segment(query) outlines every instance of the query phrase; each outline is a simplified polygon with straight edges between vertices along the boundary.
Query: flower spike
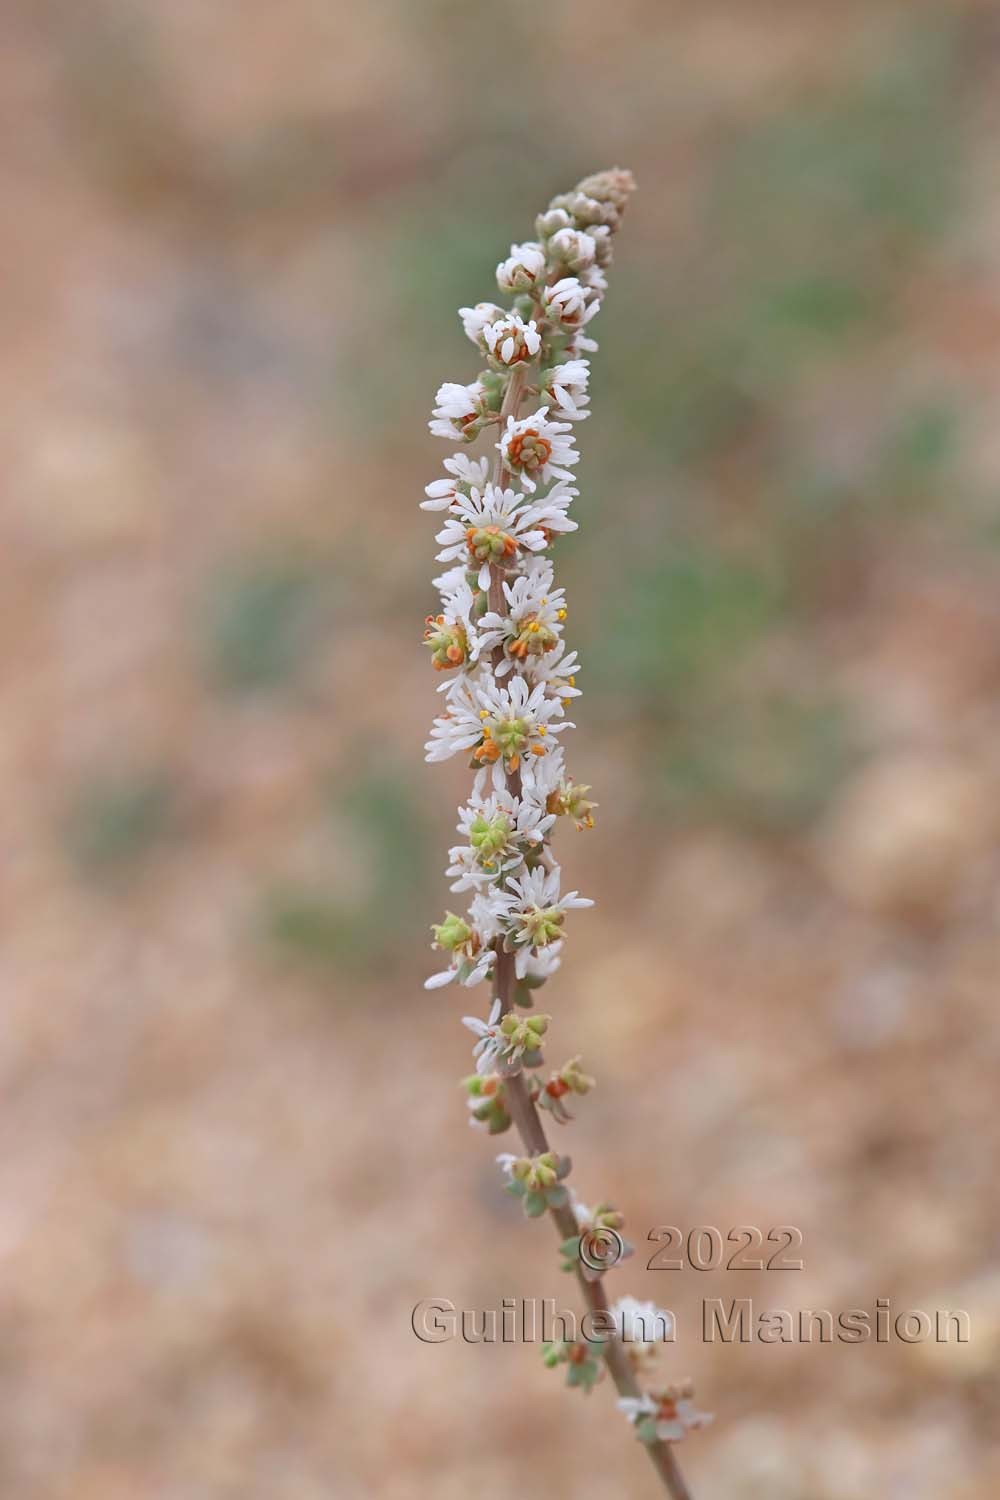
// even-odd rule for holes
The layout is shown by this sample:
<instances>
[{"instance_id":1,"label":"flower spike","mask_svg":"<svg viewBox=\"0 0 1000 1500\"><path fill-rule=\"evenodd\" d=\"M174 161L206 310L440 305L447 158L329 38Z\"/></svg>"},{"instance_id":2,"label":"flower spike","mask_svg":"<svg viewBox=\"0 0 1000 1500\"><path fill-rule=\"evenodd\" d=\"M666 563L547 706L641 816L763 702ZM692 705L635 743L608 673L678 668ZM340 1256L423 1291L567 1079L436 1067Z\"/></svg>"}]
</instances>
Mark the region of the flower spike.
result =
<instances>
[{"instance_id":1,"label":"flower spike","mask_svg":"<svg viewBox=\"0 0 1000 1500\"><path fill-rule=\"evenodd\" d=\"M552 566L562 537L572 531L577 424L590 415L591 326L603 303L614 238L635 185L630 172L615 168L592 175L554 200L535 222L536 239L513 245L495 269L497 288L513 305L485 301L460 309L461 325L485 366L471 383L443 382L437 394L429 431L464 447L444 461L444 475L427 485L421 508L439 513L440 601L425 618L424 640L444 698L425 750L430 763L464 754L475 776L446 869L452 893L469 893L465 915L449 911L431 931L446 966L426 982L428 988L490 982L488 1013L462 1018L474 1038L475 1072L463 1081L471 1123L495 1135L515 1128L522 1148L496 1158L527 1218L552 1217L565 1269L574 1273L599 1332L543 1345L546 1366L565 1369L566 1383L587 1392L609 1375L627 1417L673 1500L691 1500L672 1451L677 1441L709 1419L695 1408L687 1384L644 1392L639 1379L674 1328L669 1314L627 1295L609 1305L603 1278L633 1250L621 1236L622 1215L607 1202L588 1210L569 1187L570 1158L550 1149L543 1121L565 1128L574 1118L567 1103L595 1087L578 1056L545 1073L542 1051L552 1017L534 1009L534 994L559 968L575 912L594 904L574 890L565 892L550 838L562 817L584 829L593 827L591 788L566 772L564 744L580 666L564 635L569 608ZM486 456L471 458L465 449L478 439L486 440Z\"/></svg>"}]
</instances>

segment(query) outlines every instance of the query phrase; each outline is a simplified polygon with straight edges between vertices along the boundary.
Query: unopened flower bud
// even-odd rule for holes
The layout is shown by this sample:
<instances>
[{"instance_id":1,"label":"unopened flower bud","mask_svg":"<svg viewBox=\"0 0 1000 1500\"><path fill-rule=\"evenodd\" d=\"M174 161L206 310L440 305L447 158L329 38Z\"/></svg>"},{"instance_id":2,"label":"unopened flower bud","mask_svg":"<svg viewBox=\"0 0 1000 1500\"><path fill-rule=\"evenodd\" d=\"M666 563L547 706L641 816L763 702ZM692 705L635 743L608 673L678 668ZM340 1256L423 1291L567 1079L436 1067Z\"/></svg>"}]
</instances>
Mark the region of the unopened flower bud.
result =
<instances>
[{"instance_id":1,"label":"unopened flower bud","mask_svg":"<svg viewBox=\"0 0 1000 1500\"><path fill-rule=\"evenodd\" d=\"M440 671L460 666L466 661L468 650L467 633L459 622L449 622L444 614L426 617L424 636L424 644L431 650L434 669Z\"/></svg>"},{"instance_id":2,"label":"unopened flower bud","mask_svg":"<svg viewBox=\"0 0 1000 1500\"><path fill-rule=\"evenodd\" d=\"M594 262L600 269L605 269L611 264L613 257L613 249L611 231L607 226L597 226L591 231L594 244Z\"/></svg>"},{"instance_id":3,"label":"unopened flower bud","mask_svg":"<svg viewBox=\"0 0 1000 1500\"><path fill-rule=\"evenodd\" d=\"M564 815L572 817L580 830L592 828L594 824L593 813L599 804L589 799L588 795L592 788L588 785L575 783L571 778L564 778L554 790L549 793L547 800L547 811L557 816Z\"/></svg>"},{"instance_id":4,"label":"unopened flower bud","mask_svg":"<svg viewBox=\"0 0 1000 1500\"><path fill-rule=\"evenodd\" d=\"M473 935L471 927L460 917L450 911L445 914L444 922L432 926L435 946L447 951L454 952L468 944Z\"/></svg>"},{"instance_id":5,"label":"unopened flower bud","mask_svg":"<svg viewBox=\"0 0 1000 1500\"><path fill-rule=\"evenodd\" d=\"M594 226L609 225L616 229L621 218L618 209L609 200L601 201L577 190L565 196L562 205L571 215L577 226L588 229Z\"/></svg>"},{"instance_id":6,"label":"unopened flower bud","mask_svg":"<svg viewBox=\"0 0 1000 1500\"><path fill-rule=\"evenodd\" d=\"M536 230L540 240L545 241L561 229L574 227L571 215L562 207L551 207L545 213L538 215L535 222Z\"/></svg>"},{"instance_id":7,"label":"unopened flower bud","mask_svg":"<svg viewBox=\"0 0 1000 1500\"><path fill-rule=\"evenodd\" d=\"M620 212L625 208L636 185L634 177L630 171L616 167L593 174L583 179L577 186L576 191L600 202L611 202Z\"/></svg>"},{"instance_id":8,"label":"unopened flower bud","mask_svg":"<svg viewBox=\"0 0 1000 1500\"><path fill-rule=\"evenodd\" d=\"M459 313L466 336L485 352L485 345L482 338L483 330L488 324L504 317L506 311L496 304L489 302L480 302L471 307L460 308Z\"/></svg>"},{"instance_id":9,"label":"unopened flower bud","mask_svg":"<svg viewBox=\"0 0 1000 1500\"><path fill-rule=\"evenodd\" d=\"M510 256L497 267L497 282L501 290L510 293L531 291L546 280L546 257L541 245L528 242L521 245L512 245Z\"/></svg>"},{"instance_id":10,"label":"unopened flower bud","mask_svg":"<svg viewBox=\"0 0 1000 1500\"><path fill-rule=\"evenodd\" d=\"M593 235L576 228L563 228L556 232L549 241L549 255L560 265L575 273L586 269L594 264L597 256L597 246Z\"/></svg>"}]
</instances>

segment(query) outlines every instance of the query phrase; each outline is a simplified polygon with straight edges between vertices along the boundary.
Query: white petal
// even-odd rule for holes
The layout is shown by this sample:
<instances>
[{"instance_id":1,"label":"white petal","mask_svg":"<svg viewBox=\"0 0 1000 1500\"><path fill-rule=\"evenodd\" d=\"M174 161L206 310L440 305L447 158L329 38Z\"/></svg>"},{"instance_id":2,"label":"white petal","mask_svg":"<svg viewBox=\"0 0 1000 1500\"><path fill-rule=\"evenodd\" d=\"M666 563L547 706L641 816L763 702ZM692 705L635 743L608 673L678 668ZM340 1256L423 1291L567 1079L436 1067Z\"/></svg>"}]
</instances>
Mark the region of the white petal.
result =
<instances>
[{"instance_id":1,"label":"white petal","mask_svg":"<svg viewBox=\"0 0 1000 1500\"><path fill-rule=\"evenodd\" d=\"M685 1426L679 1421L675 1420L669 1421L664 1420L656 1423L655 1431L657 1436L661 1441L669 1442L680 1441L685 1437Z\"/></svg>"}]
</instances>

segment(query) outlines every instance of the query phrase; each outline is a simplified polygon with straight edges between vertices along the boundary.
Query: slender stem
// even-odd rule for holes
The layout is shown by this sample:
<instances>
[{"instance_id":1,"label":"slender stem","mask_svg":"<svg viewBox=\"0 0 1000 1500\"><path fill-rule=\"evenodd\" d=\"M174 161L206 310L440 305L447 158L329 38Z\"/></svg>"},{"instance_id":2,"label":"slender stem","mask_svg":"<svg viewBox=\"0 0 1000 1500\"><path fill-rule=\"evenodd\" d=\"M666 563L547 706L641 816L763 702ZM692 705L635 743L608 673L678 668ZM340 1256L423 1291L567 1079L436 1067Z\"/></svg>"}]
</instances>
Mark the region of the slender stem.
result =
<instances>
[{"instance_id":1,"label":"slender stem","mask_svg":"<svg viewBox=\"0 0 1000 1500\"><path fill-rule=\"evenodd\" d=\"M523 1075L519 1074L505 1081L505 1093L511 1115L528 1155L537 1156L551 1150L539 1113L527 1090ZM669 1443L658 1442L644 1445L655 1468L672 1500L692 1500ZM623 1343L613 1334L604 1346L605 1361L620 1396L639 1397L642 1393ZM499 999L502 1015L512 1010L515 984L515 955L499 948L494 969L494 999ZM500 415L500 430L502 435L508 416L517 417L525 386L525 368L519 364L512 371ZM601 1280L587 1281L581 1265L576 1268L577 1279L589 1308L594 1313L608 1311L608 1300ZM569 1207L549 1209L561 1241L577 1236L579 1231L575 1216ZM505 611L502 570L494 566L490 570L489 609L502 615ZM500 450L495 461L493 483L503 487L510 478ZM514 797L522 794L520 770L507 773L507 788ZM494 673L503 658L503 647L498 645L493 656Z\"/></svg>"},{"instance_id":2,"label":"slender stem","mask_svg":"<svg viewBox=\"0 0 1000 1500\"><path fill-rule=\"evenodd\" d=\"M499 417L501 439L505 430L508 417L513 416L516 421L524 391L526 380L526 371L523 363L513 366ZM493 483L501 488L506 487L506 483L510 478L510 472L504 463L502 447L498 450L494 464Z\"/></svg>"}]
</instances>

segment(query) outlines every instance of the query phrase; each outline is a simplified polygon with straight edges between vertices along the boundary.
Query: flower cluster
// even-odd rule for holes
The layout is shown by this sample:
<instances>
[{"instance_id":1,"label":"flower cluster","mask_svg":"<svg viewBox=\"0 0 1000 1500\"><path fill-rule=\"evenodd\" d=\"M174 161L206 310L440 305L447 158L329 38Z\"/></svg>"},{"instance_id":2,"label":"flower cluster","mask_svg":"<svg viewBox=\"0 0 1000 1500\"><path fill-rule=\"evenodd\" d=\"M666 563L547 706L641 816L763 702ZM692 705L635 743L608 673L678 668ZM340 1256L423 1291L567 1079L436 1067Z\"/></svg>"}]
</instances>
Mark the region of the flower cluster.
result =
<instances>
[{"instance_id":1,"label":"flower cluster","mask_svg":"<svg viewBox=\"0 0 1000 1500\"><path fill-rule=\"evenodd\" d=\"M624 1216L609 1203L601 1202L593 1210L574 1198L572 1208L578 1231L560 1243L563 1270L581 1275L585 1281L598 1281L604 1273L605 1267L596 1262L591 1266L581 1254L581 1246L596 1239L600 1243L609 1233L615 1236L616 1264L634 1254L634 1247L619 1234L625 1222Z\"/></svg>"},{"instance_id":2,"label":"flower cluster","mask_svg":"<svg viewBox=\"0 0 1000 1500\"><path fill-rule=\"evenodd\" d=\"M584 179L572 192L557 197L535 221L536 239L513 245L495 272L500 298L460 308L462 328L483 362L474 381L439 386L430 432L462 447L444 461L444 474L427 485L421 508L438 514L439 603L425 621L424 640L444 698L425 749L428 762L464 755L474 775L469 799L459 808L458 841L449 851L449 888L469 900L463 915L449 911L431 930L444 965L426 986L491 984L488 1015L463 1018L474 1039L475 1072L463 1081L472 1124L498 1135L517 1122L528 1154L498 1156L510 1191L530 1218L553 1214L567 1268L576 1271L593 1308L603 1299L581 1247L586 1236L611 1237L619 1260L631 1251L617 1232L622 1218L606 1203L591 1211L575 1203L566 1184L571 1160L548 1149L542 1118L564 1126L572 1118L566 1102L595 1086L576 1056L544 1077L542 1047L551 1017L533 1010L534 993L561 965L569 912L593 904L573 890L566 892L550 840L561 817L589 830L597 804L566 769L563 736L574 727L566 713L578 693L578 658L564 638L569 605L554 575L553 558L562 538L575 529L576 427L588 417L592 326L604 299L614 236L634 185L630 173L615 168ZM612 1307L614 1360L600 1342L547 1345L546 1364L567 1366L569 1383L589 1389L609 1364L622 1395L630 1394L653 1341L640 1333L657 1309L627 1297ZM668 1397L643 1398L633 1415L641 1437L668 1424ZM487 453L471 458L465 447L483 437Z\"/></svg>"},{"instance_id":3,"label":"flower cluster","mask_svg":"<svg viewBox=\"0 0 1000 1500\"><path fill-rule=\"evenodd\" d=\"M497 268L497 287L514 305L483 302L460 310L463 329L487 363L473 383L441 385L430 427L434 435L467 444L493 427L493 458L455 452L444 464L445 476L427 485L423 508L443 513L438 545L440 605L427 619L424 638L446 699L425 747L429 762L465 753L479 773L458 827L466 842L451 850L452 890L472 892L470 912L434 928L435 946L448 953L448 968L428 981L431 987L455 978L467 986L492 977L498 950L515 951L518 986L536 987L554 969L566 911L587 904L574 893L562 895L558 868L547 847L555 819L566 815L581 829L592 827L595 804L567 773L559 737L572 726L565 712L578 691L578 658L563 640L567 606L563 589L556 587L550 553L561 537L576 528L568 512L575 497L575 425L588 416L589 358L596 345L586 332L603 303L612 238L633 187L630 174L615 169L586 179L574 192L558 197L536 221L537 240L515 245Z\"/></svg>"},{"instance_id":4,"label":"flower cluster","mask_svg":"<svg viewBox=\"0 0 1000 1500\"><path fill-rule=\"evenodd\" d=\"M543 1362L547 1368L566 1367L566 1384L571 1387L579 1387L588 1393L605 1373L602 1343L580 1339L576 1340L561 1340L542 1343Z\"/></svg>"},{"instance_id":5,"label":"flower cluster","mask_svg":"<svg viewBox=\"0 0 1000 1500\"><path fill-rule=\"evenodd\" d=\"M569 1173L571 1165L570 1157L561 1157L553 1152L544 1152L535 1157L518 1157L509 1153L498 1155L497 1161L506 1177L506 1191L521 1199L523 1210L528 1217L538 1217L548 1208L561 1208L569 1202L569 1191L561 1182Z\"/></svg>"},{"instance_id":6,"label":"flower cluster","mask_svg":"<svg viewBox=\"0 0 1000 1500\"><path fill-rule=\"evenodd\" d=\"M614 1336L623 1344L632 1367L637 1373L645 1371L654 1357L659 1344L674 1339L673 1316L650 1302L640 1302L632 1296L624 1296L601 1312L601 1325L586 1336L574 1339L564 1339L545 1343L542 1349L543 1361L547 1368L566 1367L566 1382L569 1387L580 1386L587 1392L603 1377L606 1367L604 1357L609 1337ZM646 1398L632 1398L633 1404L647 1416Z\"/></svg>"},{"instance_id":7,"label":"flower cluster","mask_svg":"<svg viewBox=\"0 0 1000 1500\"><path fill-rule=\"evenodd\" d=\"M644 1443L666 1442L673 1443L682 1440L688 1431L704 1427L712 1421L712 1416L697 1409L692 1402L693 1387L689 1380L670 1386L659 1392L648 1393L638 1398L621 1398L617 1404L632 1423L637 1437Z\"/></svg>"},{"instance_id":8,"label":"flower cluster","mask_svg":"<svg viewBox=\"0 0 1000 1500\"><path fill-rule=\"evenodd\" d=\"M487 1021L471 1016L463 1018L463 1023L477 1037L472 1053L477 1059L477 1073L488 1074L495 1071L502 1076L512 1076L520 1072L522 1067L538 1067L543 1061L540 1045L551 1017L538 1013L523 1019L512 1012L501 1013L501 1000L496 998Z\"/></svg>"}]
</instances>

